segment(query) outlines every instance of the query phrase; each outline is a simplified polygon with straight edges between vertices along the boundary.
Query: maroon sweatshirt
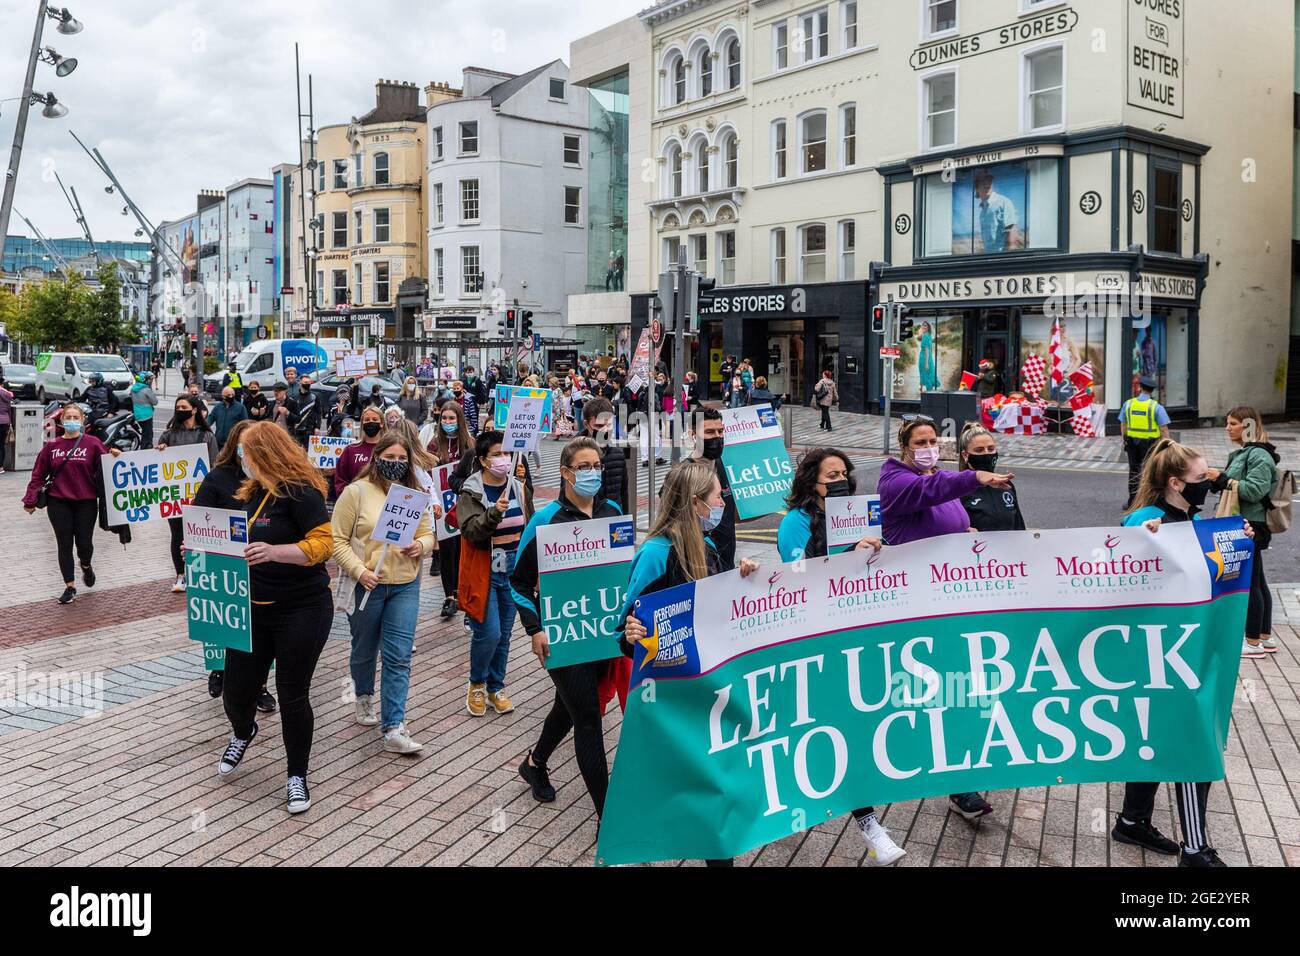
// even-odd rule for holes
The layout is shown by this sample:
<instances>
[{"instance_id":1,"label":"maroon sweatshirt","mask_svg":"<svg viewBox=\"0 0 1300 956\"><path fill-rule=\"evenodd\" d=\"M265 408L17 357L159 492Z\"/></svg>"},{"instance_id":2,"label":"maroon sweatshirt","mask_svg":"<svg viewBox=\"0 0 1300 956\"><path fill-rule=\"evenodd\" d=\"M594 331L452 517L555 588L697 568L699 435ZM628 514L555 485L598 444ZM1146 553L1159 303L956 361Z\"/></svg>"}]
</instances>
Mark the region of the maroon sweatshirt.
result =
<instances>
[{"instance_id":1,"label":"maroon sweatshirt","mask_svg":"<svg viewBox=\"0 0 1300 956\"><path fill-rule=\"evenodd\" d=\"M375 445L363 441L347 446L340 456L336 464L333 479L335 497L339 496L348 485L359 476L369 463L372 457Z\"/></svg>"},{"instance_id":2,"label":"maroon sweatshirt","mask_svg":"<svg viewBox=\"0 0 1300 956\"><path fill-rule=\"evenodd\" d=\"M99 472L101 457L108 452L98 438L86 434L72 458L68 458L77 440L66 436L53 439L42 447L36 460L23 502L24 507L34 507L39 490L50 472L55 470L55 477L49 492L50 497L72 500L93 500L97 498L96 476Z\"/></svg>"}]
</instances>

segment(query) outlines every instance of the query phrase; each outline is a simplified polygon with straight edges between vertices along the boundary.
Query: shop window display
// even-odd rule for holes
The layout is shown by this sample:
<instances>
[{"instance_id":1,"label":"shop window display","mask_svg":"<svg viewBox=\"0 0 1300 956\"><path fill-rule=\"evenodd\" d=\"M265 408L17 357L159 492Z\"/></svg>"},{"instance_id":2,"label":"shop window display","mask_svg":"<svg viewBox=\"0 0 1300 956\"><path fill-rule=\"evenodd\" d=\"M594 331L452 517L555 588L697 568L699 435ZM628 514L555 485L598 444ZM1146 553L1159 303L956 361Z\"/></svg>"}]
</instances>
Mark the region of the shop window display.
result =
<instances>
[{"instance_id":1,"label":"shop window display","mask_svg":"<svg viewBox=\"0 0 1300 956\"><path fill-rule=\"evenodd\" d=\"M1137 395L1141 376L1153 376L1158 382L1157 396L1168 408L1189 405L1188 372L1188 354L1189 326L1187 309L1174 309L1152 315L1148 326L1134 328L1129 381L1130 394Z\"/></svg>"},{"instance_id":2,"label":"shop window display","mask_svg":"<svg viewBox=\"0 0 1300 956\"><path fill-rule=\"evenodd\" d=\"M1054 248L1058 245L1059 163L1053 158L956 170L925 176L923 188L923 256L979 255Z\"/></svg>"},{"instance_id":3,"label":"shop window display","mask_svg":"<svg viewBox=\"0 0 1300 956\"><path fill-rule=\"evenodd\" d=\"M1060 386L1051 385L1051 354L1049 350L1052 337L1053 317L1040 313L1026 312L1021 314L1020 327L1020 357L1014 372L1018 382L1019 370L1030 355L1037 354L1043 359L1051 393L1042 397L1063 403L1068 402L1078 389L1069 379L1070 374L1090 362L1095 372L1092 387L1095 403L1105 403L1103 376L1105 365L1105 319L1101 317L1070 317L1061 319L1061 347L1059 351L1063 380Z\"/></svg>"},{"instance_id":4,"label":"shop window display","mask_svg":"<svg viewBox=\"0 0 1300 956\"><path fill-rule=\"evenodd\" d=\"M894 398L917 400L924 391L955 391L960 383L963 357L964 315L959 313L953 315L913 314L915 336L900 345L901 355L894 363Z\"/></svg>"}]
</instances>

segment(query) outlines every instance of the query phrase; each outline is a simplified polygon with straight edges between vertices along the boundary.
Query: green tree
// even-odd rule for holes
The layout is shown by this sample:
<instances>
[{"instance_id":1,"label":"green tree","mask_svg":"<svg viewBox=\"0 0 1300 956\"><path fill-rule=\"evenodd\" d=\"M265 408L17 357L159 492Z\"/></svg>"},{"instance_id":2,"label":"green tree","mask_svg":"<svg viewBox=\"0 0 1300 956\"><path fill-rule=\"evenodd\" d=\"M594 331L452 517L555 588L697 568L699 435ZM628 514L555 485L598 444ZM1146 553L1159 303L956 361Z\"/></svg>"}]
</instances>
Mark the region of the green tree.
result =
<instances>
[{"instance_id":1,"label":"green tree","mask_svg":"<svg viewBox=\"0 0 1300 956\"><path fill-rule=\"evenodd\" d=\"M75 273L67 279L48 277L41 282L25 286L21 295L19 315L19 339L57 350L75 350L85 346L88 291L81 276Z\"/></svg>"},{"instance_id":2,"label":"green tree","mask_svg":"<svg viewBox=\"0 0 1300 956\"><path fill-rule=\"evenodd\" d=\"M98 289L85 289L85 333L87 344L93 347L109 351L116 350L118 345L135 339L130 320L123 320L121 300L122 285L116 264L106 261L97 269Z\"/></svg>"},{"instance_id":3,"label":"green tree","mask_svg":"<svg viewBox=\"0 0 1300 956\"><path fill-rule=\"evenodd\" d=\"M2 287L0 291L0 323L6 330L6 334L13 338L20 338L19 329L22 323L20 316L20 303L18 297L7 287Z\"/></svg>"}]
</instances>

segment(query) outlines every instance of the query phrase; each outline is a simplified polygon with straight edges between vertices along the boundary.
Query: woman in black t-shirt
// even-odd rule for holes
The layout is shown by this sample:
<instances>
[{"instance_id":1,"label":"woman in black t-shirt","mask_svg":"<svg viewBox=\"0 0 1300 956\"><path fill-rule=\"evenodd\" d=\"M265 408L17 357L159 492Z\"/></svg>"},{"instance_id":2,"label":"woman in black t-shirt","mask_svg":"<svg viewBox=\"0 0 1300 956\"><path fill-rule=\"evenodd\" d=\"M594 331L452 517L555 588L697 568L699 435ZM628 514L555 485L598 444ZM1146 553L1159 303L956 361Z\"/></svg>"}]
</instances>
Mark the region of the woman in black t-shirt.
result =
<instances>
[{"instance_id":1,"label":"woman in black t-shirt","mask_svg":"<svg viewBox=\"0 0 1300 956\"><path fill-rule=\"evenodd\" d=\"M258 694L274 661L288 771L287 796L289 813L300 813L310 808L307 774L314 724L309 694L313 673L334 619L326 561L332 551L332 531L325 503L326 482L286 431L267 421L249 426L236 450L246 479L237 494L249 515L247 556L251 584L252 652L227 650L223 698L233 733L217 769L223 776L235 770L258 731L255 715Z\"/></svg>"},{"instance_id":2,"label":"woman in black t-shirt","mask_svg":"<svg viewBox=\"0 0 1300 956\"><path fill-rule=\"evenodd\" d=\"M1021 512L1015 487L1010 482L1004 490L989 486L983 487L961 499L968 516L971 529L984 533L996 531L1025 530L1026 526ZM964 428L959 440L962 469L995 472L998 458L996 443L993 435L979 423L971 423Z\"/></svg>"}]
</instances>

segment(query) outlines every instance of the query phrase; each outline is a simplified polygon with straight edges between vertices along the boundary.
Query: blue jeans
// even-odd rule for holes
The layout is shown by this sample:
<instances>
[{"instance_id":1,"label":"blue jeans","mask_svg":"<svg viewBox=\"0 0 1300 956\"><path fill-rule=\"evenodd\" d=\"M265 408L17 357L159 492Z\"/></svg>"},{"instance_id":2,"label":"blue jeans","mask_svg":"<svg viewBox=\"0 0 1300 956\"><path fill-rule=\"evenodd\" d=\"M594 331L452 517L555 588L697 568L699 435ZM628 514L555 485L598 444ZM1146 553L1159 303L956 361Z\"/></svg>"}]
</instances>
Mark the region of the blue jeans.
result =
<instances>
[{"instance_id":1,"label":"blue jeans","mask_svg":"<svg viewBox=\"0 0 1300 956\"><path fill-rule=\"evenodd\" d=\"M364 611L359 607L366 592L360 585L356 586L356 608L350 616L352 643L350 662L351 675L357 696L374 696L376 660L382 650L381 729L386 731L401 725L404 720L410 677L410 662L419 607L419 576L407 584L379 584L372 590Z\"/></svg>"},{"instance_id":2,"label":"blue jeans","mask_svg":"<svg viewBox=\"0 0 1300 956\"><path fill-rule=\"evenodd\" d=\"M509 577L515 562L515 551L507 551L505 570L494 570L491 575L483 623L476 622L472 616L467 615L472 636L470 654L470 683L475 684L486 683L487 693L496 693L504 689L511 634L516 615L516 609L510 592Z\"/></svg>"}]
</instances>

